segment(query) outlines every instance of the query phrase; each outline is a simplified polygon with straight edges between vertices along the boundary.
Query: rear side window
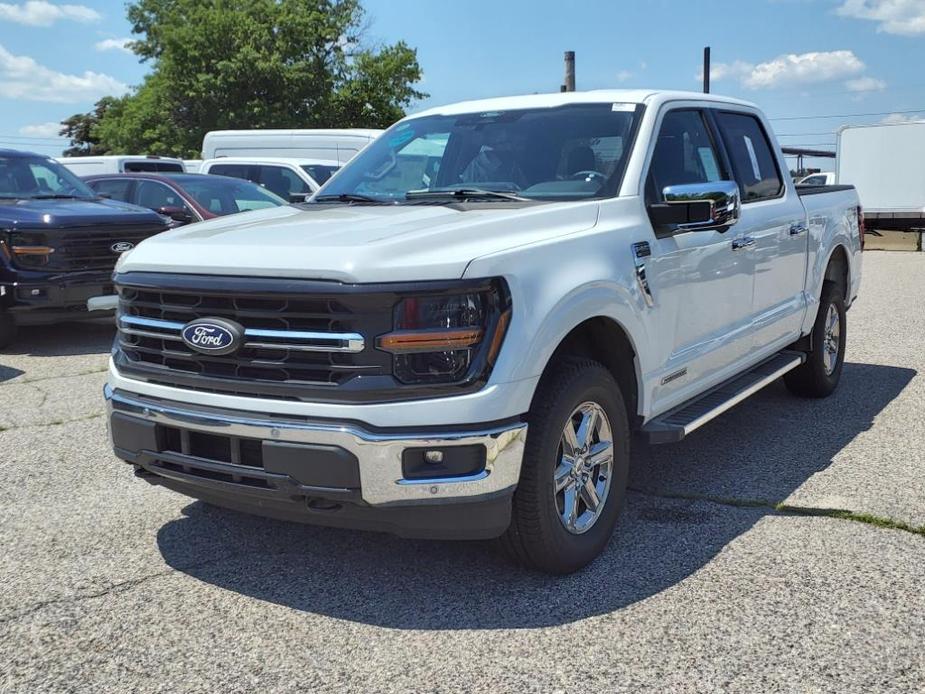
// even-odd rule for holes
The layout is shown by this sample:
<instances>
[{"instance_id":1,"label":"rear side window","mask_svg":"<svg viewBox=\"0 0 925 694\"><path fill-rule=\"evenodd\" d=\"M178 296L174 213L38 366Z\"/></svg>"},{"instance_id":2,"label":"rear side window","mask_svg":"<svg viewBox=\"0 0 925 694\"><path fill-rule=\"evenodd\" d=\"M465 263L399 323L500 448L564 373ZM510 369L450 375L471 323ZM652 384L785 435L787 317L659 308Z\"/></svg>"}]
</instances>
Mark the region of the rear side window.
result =
<instances>
[{"instance_id":1,"label":"rear side window","mask_svg":"<svg viewBox=\"0 0 925 694\"><path fill-rule=\"evenodd\" d=\"M720 112L717 116L723 139L730 156L737 180L742 190L743 202L747 202L777 197L783 191L783 182L768 139L763 127L757 118L747 114Z\"/></svg>"},{"instance_id":2,"label":"rear side window","mask_svg":"<svg viewBox=\"0 0 925 694\"><path fill-rule=\"evenodd\" d=\"M144 161L137 161L133 162L126 162L123 167L125 172L176 172L183 173L185 170L181 164L172 162Z\"/></svg>"},{"instance_id":3,"label":"rear side window","mask_svg":"<svg viewBox=\"0 0 925 694\"><path fill-rule=\"evenodd\" d=\"M110 179L106 180L100 180L89 182L89 185L98 193L105 194L115 200L126 202L130 202L129 194L132 182L130 179Z\"/></svg>"},{"instance_id":4,"label":"rear side window","mask_svg":"<svg viewBox=\"0 0 925 694\"><path fill-rule=\"evenodd\" d=\"M246 180L250 180L248 174L248 165L228 164L217 164L209 166L208 174L227 176Z\"/></svg>"}]
</instances>

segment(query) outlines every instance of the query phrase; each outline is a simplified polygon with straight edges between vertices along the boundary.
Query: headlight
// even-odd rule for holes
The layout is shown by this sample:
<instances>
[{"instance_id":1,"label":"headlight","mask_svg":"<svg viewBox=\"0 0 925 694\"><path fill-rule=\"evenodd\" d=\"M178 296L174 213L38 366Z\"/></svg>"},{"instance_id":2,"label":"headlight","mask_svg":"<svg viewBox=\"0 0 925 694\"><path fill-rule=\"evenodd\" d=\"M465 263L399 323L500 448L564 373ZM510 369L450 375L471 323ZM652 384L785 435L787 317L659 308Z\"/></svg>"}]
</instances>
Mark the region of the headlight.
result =
<instances>
[{"instance_id":1,"label":"headlight","mask_svg":"<svg viewBox=\"0 0 925 694\"><path fill-rule=\"evenodd\" d=\"M496 358L511 315L506 290L501 281L495 281L479 289L462 293L414 296L404 297L397 306L394 315L394 331L378 338L378 348L393 354L393 371L396 378L404 384L454 383L472 379L487 372Z\"/></svg>"},{"instance_id":2,"label":"headlight","mask_svg":"<svg viewBox=\"0 0 925 694\"><path fill-rule=\"evenodd\" d=\"M40 267L48 264L51 255L55 252L54 248L49 246L45 235L38 232L18 232L11 236L11 251L18 264L24 267Z\"/></svg>"}]
</instances>

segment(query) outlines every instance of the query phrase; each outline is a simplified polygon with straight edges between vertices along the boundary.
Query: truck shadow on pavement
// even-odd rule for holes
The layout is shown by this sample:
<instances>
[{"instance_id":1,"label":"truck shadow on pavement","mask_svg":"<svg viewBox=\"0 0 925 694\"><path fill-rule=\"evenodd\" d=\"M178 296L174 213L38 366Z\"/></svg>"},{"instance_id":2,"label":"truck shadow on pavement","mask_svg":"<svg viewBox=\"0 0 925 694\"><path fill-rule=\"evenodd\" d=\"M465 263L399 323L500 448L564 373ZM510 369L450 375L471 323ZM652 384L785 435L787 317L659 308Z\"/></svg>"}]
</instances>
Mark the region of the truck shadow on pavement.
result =
<instances>
[{"instance_id":1,"label":"truck shadow on pavement","mask_svg":"<svg viewBox=\"0 0 925 694\"><path fill-rule=\"evenodd\" d=\"M112 319L99 319L97 320L77 321L44 326L27 326L20 328L16 340L10 345L0 350L0 357L7 355L26 355L40 357L72 356L76 355L108 353L112 344L115 333L115 325Z\"/></svg>"},{"instance_id":2,"label":"truck shadow on pavement","mask_svg":"<svg viewBox=\"0 0 925 694\"><path fill-rule=\"evenodd\" d=\"M841 389L826 401L793 399L776 383L675 446L652 447L636 441L627 507L605 554L583 571L566 577L550 577L513 566L486 542L411 541L380 534L319 528L258 518L193 502L184 509L184 516L161 527L157 539L163 558L172 567L206 583L258 599L325 616L397 629L487 629L539 627L563 624L617 610L676 586L708 563L725 547L771 511L760 508L736 508L699 499L669 498L676 495L775 501L783 500L815 473L826 468L846 445L871 426L875 417L904 389L917 372L911 369L852 363L846 365Z\"/></svg>"}]
</instances>

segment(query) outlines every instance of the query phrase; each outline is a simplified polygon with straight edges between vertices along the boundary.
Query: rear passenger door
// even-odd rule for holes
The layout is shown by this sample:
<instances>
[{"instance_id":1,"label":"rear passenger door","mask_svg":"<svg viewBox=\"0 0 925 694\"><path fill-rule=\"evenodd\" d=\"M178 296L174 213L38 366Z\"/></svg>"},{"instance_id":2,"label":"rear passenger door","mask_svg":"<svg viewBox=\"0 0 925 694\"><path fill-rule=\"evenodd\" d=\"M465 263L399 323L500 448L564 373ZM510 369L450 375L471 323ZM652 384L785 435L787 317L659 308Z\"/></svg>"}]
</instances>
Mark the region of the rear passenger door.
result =
<instances>
[{"instance_id":1,"label":"rear passenger door","mask_svg":"<svg viewBox=\"0 0 925 694\"><path fill-rule=\"evenodd\" d=\"M660 368L653 393L653 408L656 413L674 406L729 375L745 355L749 346L748 333L752 303L752 275L750 263L736 248L738 224L725 231L663 231L656 227L650 256L646 260L646 272L657 309L651 312L653 333L658 336L654 343ZM685 107L667 111L660 121L645 180L645 205L662 202L664 188L671 186L729 181L733 177L723 158L717 137L703 109Z\"/></svg>"},{"instance_id":2,"label":"rear passenger door","mask_svg":"<svg viewBox=\"0 0 925 694\"><path fill-rule=\"evenodd\" d=\"M805 304L803 293L805 281L808 231L804 208L793 186L787 183L784 174L783 162L779 161L764 125L758 116L752 113L722 110L714 113L742 198L741 218L736 226L743 236L744 246L743 251L753 262L753 280L751 318L751 352L774 352L799 336Z\"/></svg>"}]
</instances>

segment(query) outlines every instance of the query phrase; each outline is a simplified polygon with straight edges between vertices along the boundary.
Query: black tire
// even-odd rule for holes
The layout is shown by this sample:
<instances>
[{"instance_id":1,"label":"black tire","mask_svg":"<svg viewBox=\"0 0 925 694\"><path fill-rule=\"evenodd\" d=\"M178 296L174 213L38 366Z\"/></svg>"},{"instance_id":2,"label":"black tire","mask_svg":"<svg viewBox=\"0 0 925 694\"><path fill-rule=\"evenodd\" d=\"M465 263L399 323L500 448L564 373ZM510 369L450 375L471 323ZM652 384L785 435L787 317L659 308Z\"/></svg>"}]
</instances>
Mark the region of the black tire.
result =
<instances>
[{"instance_id":1,"label":"black tire","mask_svg":"<svg viewBox=\"0 0 925 694\"><path fill-rule=\"evenodd\" d=\"M0 350L13 343L17 335L17 327L15 322L11 316L4 311L0 311Z\"/></svg>"},{"instance_id":2,"label":"black tire","mask_svg":"<svg viewBox=\"0 0 925 694\"><path fill-rule=\"evenodd\" d=\"M843 292L839 284L827 280L823 285L819 308L812 332L812 351L808 352L806 363L784 375L786 387L795 395L811 398L823 398L829 396L837 387L843 368L847 331L846 314ZM826 329L830 308L833 308L838 318L838 342L834 354L835 358L834 367L830 369L826 367L826 353L831 343L827 340Z\"/></svg>"},{"instance_id":3,"label":"black tire","mask_svg":"<svg viewBox=\"0 0 925 694\"><path fill-rule=\"evenodd\" d=\"M513 498L511 526L500 540L502 548L514 560L527 567L555 574L566 574L584 567L600 554L609 541L624 503L628 476L630 431L625 405L618 385L608 370L599 363L589 359L567 358L554 365L538 387L528 419L528 432L520 481ZM613 442L613 457L609 487L596 519L582 534L572 534L562 519L554 488L554 473L559 463L560 441L567 423L575 410L584 403L594 403L607 415Z\"/></svg>"}]
</instances>

